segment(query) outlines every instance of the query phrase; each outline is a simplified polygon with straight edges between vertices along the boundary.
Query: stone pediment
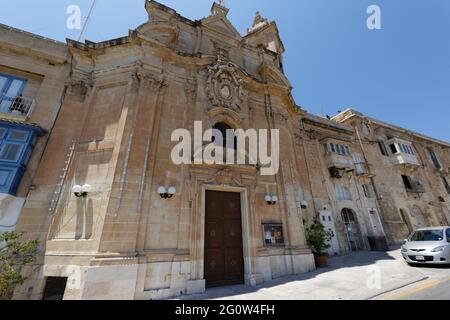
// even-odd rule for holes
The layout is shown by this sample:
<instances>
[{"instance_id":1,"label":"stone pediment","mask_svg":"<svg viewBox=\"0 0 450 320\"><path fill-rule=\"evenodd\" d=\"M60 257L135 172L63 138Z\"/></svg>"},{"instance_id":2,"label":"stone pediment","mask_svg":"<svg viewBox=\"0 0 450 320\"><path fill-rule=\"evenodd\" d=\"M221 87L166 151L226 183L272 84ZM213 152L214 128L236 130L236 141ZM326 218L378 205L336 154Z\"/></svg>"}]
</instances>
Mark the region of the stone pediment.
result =
<instances>
[{"instance_id":1,"label":"stone pediment","mask_svg":"<svg viewBox=\"0 0 450 320\"><path fill-rule=\"evenodd\" d=\"M179 29L176 25L166 22L160 22L156 23L147 23L142 25L135 30L145 37L151 39L156 40L161 43L169 47L171 47L175 45L177 41L179 33Z\"/></svg>"},{"instance_id":2,"label":"stone pediment","mask_svg":"<svg viewBox=\"0 0 450 320\"><path fill-rule=\"evenodd\" d=\"M211 16L206 18L202 20L202 25L212 30L229 37L235 38L238 40L242 39L240 34L226 17L221 15L214 15L216 16Z\"/></svg>"}]
</instances>

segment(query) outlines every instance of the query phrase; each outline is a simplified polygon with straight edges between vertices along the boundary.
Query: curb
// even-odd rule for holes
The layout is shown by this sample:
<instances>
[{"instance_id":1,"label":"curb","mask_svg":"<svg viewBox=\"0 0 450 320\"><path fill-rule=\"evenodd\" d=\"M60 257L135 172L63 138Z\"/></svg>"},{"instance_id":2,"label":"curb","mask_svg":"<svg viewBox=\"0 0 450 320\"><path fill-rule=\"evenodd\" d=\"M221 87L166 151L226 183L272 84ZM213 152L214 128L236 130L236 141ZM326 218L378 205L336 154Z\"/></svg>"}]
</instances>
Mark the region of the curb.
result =
<instances>
[{"instance_id":1,"label":"curb","mask_svg":"<svg viewBox=\"0 0 450 320\"><path fill-rule=\"evenodd\" d=\"M419 279L403 285L401 285L392 289L387 290L381 293L379 293L370 297L365 299L366 300L371 300L386 294L392 292L406 287L429 279L431 278L429 276L425 276Z\"/></svg>"}]
</instances>

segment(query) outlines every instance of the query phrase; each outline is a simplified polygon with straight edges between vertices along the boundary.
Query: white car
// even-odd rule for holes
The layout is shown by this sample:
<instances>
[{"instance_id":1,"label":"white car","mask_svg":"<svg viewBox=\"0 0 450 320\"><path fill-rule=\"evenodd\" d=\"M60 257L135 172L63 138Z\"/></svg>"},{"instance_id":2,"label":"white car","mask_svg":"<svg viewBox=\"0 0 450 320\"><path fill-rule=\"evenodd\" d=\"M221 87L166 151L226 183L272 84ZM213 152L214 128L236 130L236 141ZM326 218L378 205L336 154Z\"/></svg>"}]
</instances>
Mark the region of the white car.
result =
<instances>
[{"instance_id":1,"label":"white car","mask_svg":"<svg viewBox=\"0 0 450 320\"><path fill-rule=\"evenodd\" d=\"M406 239L404 244L401 248L401 252L406 262L411 265L416 264L450 264L450 226L438 227L424 228L416 230Z\"/></svg>"}]
</instances>

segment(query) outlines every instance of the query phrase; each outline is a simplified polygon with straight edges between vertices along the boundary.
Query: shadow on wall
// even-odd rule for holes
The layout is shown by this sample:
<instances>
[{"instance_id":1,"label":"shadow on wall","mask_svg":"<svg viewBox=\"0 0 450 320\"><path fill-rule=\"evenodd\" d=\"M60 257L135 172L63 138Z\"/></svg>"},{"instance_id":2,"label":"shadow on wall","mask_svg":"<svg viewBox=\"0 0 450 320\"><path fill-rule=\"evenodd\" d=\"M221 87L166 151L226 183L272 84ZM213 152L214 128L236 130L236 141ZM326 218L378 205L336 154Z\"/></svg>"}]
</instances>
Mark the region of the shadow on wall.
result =
<instances>
[{"instance_id":1,"label":"shadow on wall","mask_svg":"<svg viewBox=\"0 0 450 320\"><path fill-rule=\"evenodd\" d=\"M91 239L93 231L93 218L94 214L93 201L92 199L81 198L77 203L77 216L76 229L75 238L76 240L83 239Z\"/></svg>"},{"instance_id":2,"label":"shadow on wall","mask_svg":"<svg viewBox=\"0 0 450 320\"><path fill-rule=\"evenodd\" d=\"M88 240L94 237L93 233L95 220L95 213L101 205L101 201L107 189L106 182L108 172L108 168L112 155L112 151L99 151L79 154L74 160L61 196L60 203L56 211L52 225L49 239L63 239ZM72 191L73 185L82 185L88 183L93 186L93 192L86 197L75 197Z\"/></svg>"}]
</instances>

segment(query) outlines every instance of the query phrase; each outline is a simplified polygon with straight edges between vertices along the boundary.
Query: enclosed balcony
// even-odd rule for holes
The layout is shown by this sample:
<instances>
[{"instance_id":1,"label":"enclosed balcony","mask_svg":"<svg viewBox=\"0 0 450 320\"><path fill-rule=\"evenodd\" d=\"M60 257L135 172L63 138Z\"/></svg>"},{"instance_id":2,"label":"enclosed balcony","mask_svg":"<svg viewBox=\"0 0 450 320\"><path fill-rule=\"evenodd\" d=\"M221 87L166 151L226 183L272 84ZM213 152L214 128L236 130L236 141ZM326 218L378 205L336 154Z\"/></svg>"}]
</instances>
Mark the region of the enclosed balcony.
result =
<instances>
[{"instance_id":1,"label":"enclosed balcony","mask_svg":"<svg viewBox=\"0 0 450 320\"><path fill-rule=\"evenodd\" d=\"M342 178L345 172L354 170L354 165L353 160L350 149L348 146L338 143L329 142L324 144L325 153L324 156L324 160L325 164L329 170L330 174L333 178Z\"/></svg>"},{"instance_id":2,"label":"enclosed balcony","mask_svg":"<svg viewBox=\"0 0 450 320\"><path fill-rule=\"evenodd\" d=\"M386 142L388 143L391 154L391 161L394 165L398 165L413 168L420 166L420 163L416 155L414 148L411 143L403 140L394 138Z\"/></svg>"}]
</instances>

